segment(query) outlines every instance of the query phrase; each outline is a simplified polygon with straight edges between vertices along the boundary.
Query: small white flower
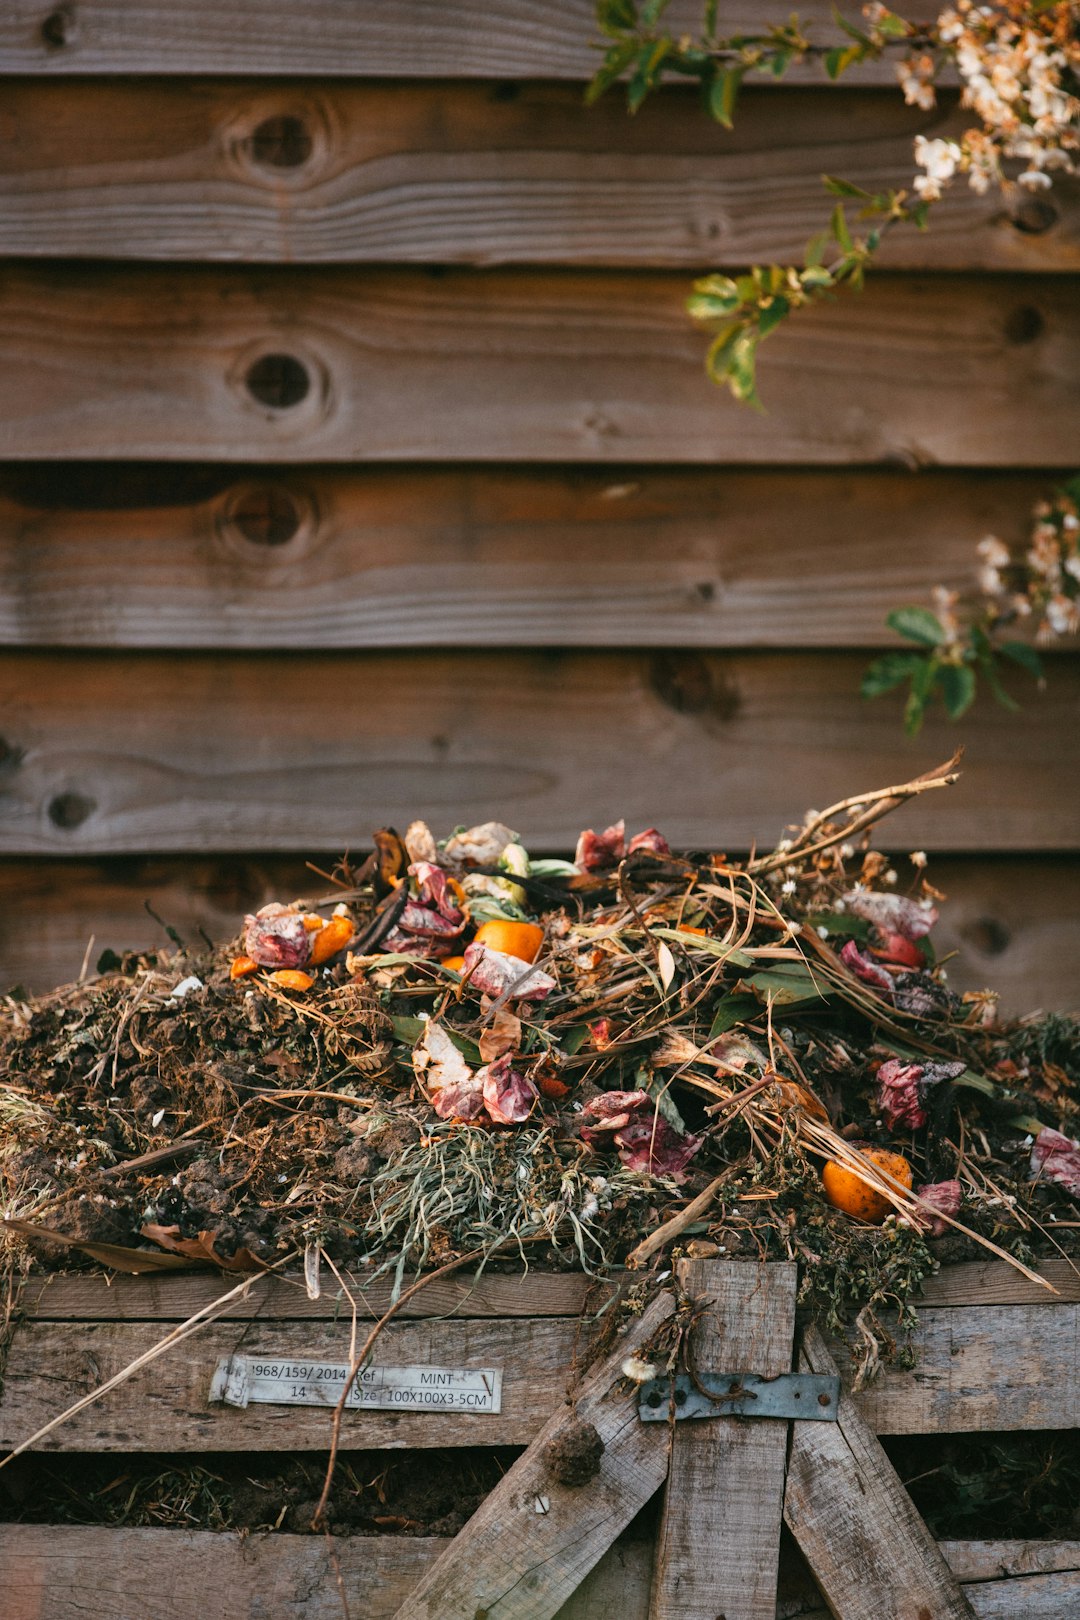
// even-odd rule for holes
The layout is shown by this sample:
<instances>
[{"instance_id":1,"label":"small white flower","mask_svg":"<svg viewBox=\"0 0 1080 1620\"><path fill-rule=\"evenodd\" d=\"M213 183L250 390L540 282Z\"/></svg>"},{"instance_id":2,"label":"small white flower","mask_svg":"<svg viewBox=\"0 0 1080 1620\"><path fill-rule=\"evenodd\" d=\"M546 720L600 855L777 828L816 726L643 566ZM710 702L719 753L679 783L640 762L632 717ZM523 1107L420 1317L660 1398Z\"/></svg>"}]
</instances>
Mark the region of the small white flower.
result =
<instances>
[{"instance_id":1,"label":"small white flower","mask_svg":"<svg viewBox=\"0 0 1080 1620\"><path fill-rule=\"evenodd\" d=\"M781 886L781 891L785 896L789 896L795 894L797 889L797 882L793 879L787 879Z\"/></svg>"},{"instance_id":2,"label":"small white flower","mask_svg":"<svg viewBox=\"0 0 1080 1620\"><path fill-rule=\"evenodd\" d=\"M1052 185L1051 177L1042 171L1030 169L1017 176L1019 184L1032 191L1050 189Z\"/></svg>"},{"instance_id":3,"label":"small white flower","mask_svg":"<svg viewBox=\"0 0 1080 1620\"><path fill-rule=\"evenodd\" d=\"M883 881L888 885L892 886L896 884L899 879L895 870L890 868L886 870L883 876Z\"/></svg>"},{"instance_id":4,"label":"small white flower","mask_svg":"<svg viewBox=\"0 0 1080 1620\"><path fill-rule=\"evenodd\" d=\"M818 925L816 931L820 938L824 940L827 940L829 936L829 929L823 925Z\"/></svg>"},{"instance_id":5,"label":"small white flower","mask_svg":"<svg viewBox=\"0 0 1080 1620\"><path fill-rule=\"evenodd\" d=\"M919 850L910 853L909 859L913 866L920 870L924 869L928 863L928 858L925 851Z\"/></svg>"}]
</instances>

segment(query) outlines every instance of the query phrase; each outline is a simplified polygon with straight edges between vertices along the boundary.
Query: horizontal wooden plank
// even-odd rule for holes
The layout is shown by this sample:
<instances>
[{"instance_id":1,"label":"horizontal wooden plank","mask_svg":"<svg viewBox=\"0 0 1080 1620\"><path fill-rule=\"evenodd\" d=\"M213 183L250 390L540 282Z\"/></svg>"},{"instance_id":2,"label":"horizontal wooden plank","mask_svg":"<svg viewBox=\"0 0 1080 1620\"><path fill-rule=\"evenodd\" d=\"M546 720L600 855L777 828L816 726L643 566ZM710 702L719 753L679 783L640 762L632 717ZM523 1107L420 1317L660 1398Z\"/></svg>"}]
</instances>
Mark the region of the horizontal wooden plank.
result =
<instances>
[{"instance_id":1,"label":"horizontal wooden plank","mask_svg":"<svg viewBox=\"0 0 1080 1620\"><path fill-rule=\"evenodd\" d=\"M225 8L207 0L81 0L76 12L61 6L52 11L39 0L9 0L0 17L0 72L59 74L126 73L211 73L349 76L522 77L585 79L596 70L594 0L545 0L541 7L524 0L379 0L379 4L357 4L355 0L306 0L301 11L289 0L246 0L244 5ZM778 19L760 0L725 0L723 24L728 33L760 31ZM701 0L675 0L663 20L678 35L701 30ZM841 39L824 0L811 0L799 10L818 41ZM866 81L895 84L895 67L887 61L863 69ZM822 79L820 63L793 73Z\"/></svg>"},{"instance_id":2,"label":"horizontal wooden plank","mask_svg":"<svg viewBox=\"0 0 1080 1620\"><path fill-rule=\"evenodd\" d=\"M187 657L9 652L0 656L0 735L3 739L0 852L41 854L358 847L372 828L424 816L439 830L500 815L536 850L573 847L579 829L624 814L633 825L660 824L679 847L740 849L772 839L808 807L907 778L950 753L956 730L935 719L916 742L901 737L896 704L868 705L857 694L864 658L857 654L461 654ZM1074 724L1080 695L1080 660L1054 660L1045 693L1029 695L1022 721L987 701L964 724L968 750L960 786L915 800L892 823L889 841L936 850L1055 849L1075 842L1075 774L1071 752L1058 745Z\"/></svg>"},{"instance_id":3,"label":"horizontal wooden plank","mask_svg":"<svg viewBox=\"0 0 1080 1620\"><path fill-rule=\"evenodd\" d=\"M323 886L300 858L236 856L215 858L115 857L104 861L0 860L0 987L18 983L37 993L77 978L85 958L91 972L102 951L168 947L167 935L145 905L193 944L202 928L211 939L225 941L237 931L242 915L270 901L312 894ZM1079 999L1073 965L1080 955L1080 861L1073 857L936 857L930 873L948 896L936 934L941 952L960 950L949 966L950 984L959 992L990 987L998 991L1003 1014L1077 1010ZM315 853L313 862L327 872L336 856ZM1027 1286L1010 1270L1010 1287Z\"/></svg>"},{"instance_id":4,"label":"horizontal wooden plank","mask_svg":"<svg viewBox=\"0 0 1080 1620\"><path fill-rule=\"evenodd\" d=\"M885 615L902 602L926 600L932 582L971 589L978 539L991 532L1020 547L1029 533L1031 508L1053 484L1054 474L687 468L589 469L265 468L254 479L228 468L37 463L0 467L0 643L10 645L302 650L426 646L896 646Z\"/></svg>"},{"instance_id":5,"label":"horizontal wooden plank","mask_svg":"<svg viewBox=\"0 0 1080 1620\"><path fill-rule=\"evenodd\" d=\"M744 93L732 132L705 116L696 90L666 92L631 119L615 95L588 109L578 86L528 83L508 98L505 85L448 84L277 86L238 81L131 81L17 81L5 87L5 116L19 137L0 146L0 253L29 256L288 262L551 263L694 268L762 261L801 262L804 246L830 212L819 177L837 173L873 192L911 182L914 135L958 138L971 115L949 107L928 113L876 92L761 89ZM893 269L1075 271L1080 269L1080 188L1063 184L1035 208L1020 195L1012 214L999 195L958 187L927 232L895 231L886 240L880 261Z\"/></svg>"},{"instance_id":6,"label":"horizontal wooden plank","mask_svg":"<svg viewBox=\"0 0 1080 1620\"><path fill-rule=\"evenodd\" d=\"M879 1435L1080 1428L1080 1392L1075 1375L1080 1342L1080 1305L924 1308L910 1340L917 1356L914 1371L888 1369L855 1399L862 1418ZM219 1359L236 1351L347 1361L349 1321L249 1321L215 1323L52 1432L40 1445L50 1451L320 1450L328 1445L329 1412L317 1408L258 1406L242 1409L206 1404L211 1378ZM581 1325L572 1319L422 1320L391 1323L380 1336L377 1363L387 1365L495 1366L504 1368L502 1415L391 1413L353 1410L346 1414L342 1445L367 1448L528 1444L564 1398L585 1348ZM13 1336L0 1406L0 1447L12 1447L158 1343L164 1328L156 1322L31 1321L21 1323ZM850 1376L850 1358L841 1344L834 1348L843 1376Z\"/></svg>"},{"instance_id":7,"label":"horizontal wooden plank","mask_svg":"<svg viewBox=\"0 0 1080 1620\"><path fill-rule=\"evenodd\" d=\"M254 1404L246 1408L207 1404L210 1383L219 1360L232 1354L301 1356L322 1361L349 1363L350 1322L336 1322L212 1324L45 1437L39 1449L53 1451L303 1451L328 1449L332 1412L327 1408ZM375 1365L502 1368L502 1413L347 1411L340 1441L348 1449L526 1445L565 1398L583 1342L578 1322L566 1319L485 1320L392 1322L380 1335ZM162 1327L151 1323L26 1323L17 1330L9 1353L0 1408L0 1448L19 1445L70 1404L115 1375L161 1340Z\"/></svg>"},{"instance_id":8,"label":"horizontal wooden plank","mask_svg":"<svg viewBox=\"0 0 1080 1620\"><path fill-rule=\"evenodd\" d=\"M989 1307L1014 1304L1055 1306L1064 1303L1080 1303L1080 1269L1071 1261L1050 1259L1039 1262L1038 1269L1040 1274L1053 1284L1056 1293L1051 1293L1037 1283L1030 1281L1005 1261L978 1261L947 1266L934 1275L925 1279L921 1291L919 1306Z\"/></svg>"},{"instance_id":9,"label":"horizontal wooden plank","mask_svg":"<svg viewBox=\"0 0 1080 1620\"><path fill-rule=\"evenodd\" d=\"M230 1287L215 1275L195 1273L163 1277L76 1273L29 1277L18 1295L18 1313L33 1320L148 1321L181 1322L218 1299ZM612 1286L583 1275L532 1271L526 1274L465 1276L455 1274L433 1281L397 1311L399 1317L507 1318L574 1317L599 1309L612 1296ZM302 1277L272 1278L260 1282L223 1312L220 1320L351 1320L351 1306L328 1273L319 1299L309 1299ZM392 1302L392 1282L385 1278L366 1284L349 1273L346 1277L355 1298L358 1318L380 1318Z\"/></svg>"},{"instance_id":10,"label":"horizontal wooden plank","mask_svg":"<svg viewBox=\"0 0 1080 1620\"><path fill-rule=\"evenodd\" d=\"M323 1537L282 1534L240 1536L197 1531L72 1526L2 1525L0 1529L0 1581L5 1592L5 1620L115 1620L120 1616L153 1614L155 1620L204 1620L208 1592L213 1594L214 1620L340 1620L343 1612L334 1564L336 1558L352 1615L364 1620L391 1620L401 1603L449 1542L439 1537L335 1537L332 1551ZM651 1547L640 1541L615 1545L604 1557L560 1611L558 1620L604 1620L615 1612L624 1620L647 1620Z\"/></svg>"},{"instance_id":11,"label":"horizontal wooden plank","mask_svg":"<svg viewBox=\"0 0 1080 1620\"><path fill-rule=\"evenodd\" d=\"M10 1606L6 1620L114 1620L117 1615L153 1613L156 1620L203 1620L207 1591L213 1592L216 1620L256 1620L269 1613L277 1620L339 1620L342 1611L330 1554L322 1538L284 1534L239 1536L172 1529L26 1525L0 1525L0 1577ZM1075 1575L1077 1544L946 1542L940 1546L981 1620L1066 1620L1076 1584L1047 1587L1047 1581ZM367 1620L391 1620L399 1605L449 1542L439 1537L337 1537L334 1544L352 1611ZM652 1549L647 1542L629 1541L612 1547L560 1612L559 1620L647 1620ZM794 1596L777 1608L778 1620L811 1620L814 1610ZM994 1556L1009 1564L995 1579L986 1573ZM1060 1600L1057 1609L1045 1606L1053 1595Z\"/></svg>"},{"instance_id":12,"label":"horizontal wooden plank","mask_svg":"<svg viewBox=\"0 0 1080 1620\"><path fill-rule=\"evenodd\" d=\"M1080 300L1072 277L874 277L864 293L804 310L762 354L761 386L770 414L749 411L703 379L704 337L685 315L686 279L681 273L351 269L12 263L0 269L0 362L6 381L0 412L0 459L147 458L174 460L384 461L405 459L719 463L879 463L1059 467L1075 458L1075 378L1080 362Z\"/></svg>"},{"instance_id":13,"label":"horizontal wooden plank","mask_svg":"<svg viewBox=\"0 0 1080 1620\"><path fill-rule=\"evenodd\" d=\"M147 1321L180 1322L219 1299L227 1286L216 1274L202 1273L138 1277L89 1273L57 1273L28 1277L18 1295L19 1318L39 1321ZM456 1275L434 1281L397 1313L402 1317L573 1317L597 1311L628 1273L616 1272L608 1283L571 1273L547 1273L534 1270L524 1275L485 1274L475 1278ZM1004 1304L1056 1305L1080 1302L1080 1272L1068 1260L1048 1260L1037 1268L1056 1288L1056 1295L1027 1279L1005 1262L987 1261L948 1266L924 1282L918 1308L950 1306L989 1307ZM220 1320L341 1320L352 1308L341 1300L336 1289L325 1288L318 1300L310 1300L299 1277L264 1280L222 1313ZM359 1318L379 1317L390 1303L391 1283L383 1279L354 1290Z\"/></svg>"},{"instance_id":14,"label":"horizontal wooden plank","mask_svg":"<svg viewBox=\"0 0 1080 1620\"><path fill-rule=\"evenodd\" d=\"M963 1586L964 1594L979 1620L1064 1620L1073 1614L1079 1591L1080 1543L1026 1541L984 1542L945 1542L939 1543L940 1551ZM777 1611L777 1620L831 1620L818 1591L804 1565L799 1570L789 1558Z\"/></svg>"},{"instance_id":15,"label":"horizontal wooden plank","mask_svg":"<svg viewBox=\"0 0 1080 1620\"><path fill-rule=\"evenodd\" d=\"M947 1307L922 1309L912 1339L917 1361L911 1372L889 1367L857 1397L861 1416L878 1434L947 1433L1033 1429L1054 1430L1080 1427L1080 1387L1076 1375L1080 1346L1080 1305L1060 1304L1052 1309L1037 1306Z\"/></svg>"}]
</instances>

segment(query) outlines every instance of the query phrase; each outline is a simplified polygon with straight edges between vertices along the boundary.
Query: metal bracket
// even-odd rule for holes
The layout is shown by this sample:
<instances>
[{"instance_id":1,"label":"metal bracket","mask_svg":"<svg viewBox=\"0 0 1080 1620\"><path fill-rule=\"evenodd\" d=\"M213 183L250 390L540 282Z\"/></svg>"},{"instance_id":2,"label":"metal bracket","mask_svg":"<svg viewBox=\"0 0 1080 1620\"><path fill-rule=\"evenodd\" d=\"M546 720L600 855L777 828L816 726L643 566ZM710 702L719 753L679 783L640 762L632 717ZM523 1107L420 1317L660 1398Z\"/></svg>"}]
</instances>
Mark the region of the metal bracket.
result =
<instances>
[{"instance_id":1,"label":"metal bracket","mask_svg":"<svg viewBox=\"0 0 1080 1620\"><path fill-rule=\"evenodd\" d=\"M841 1384L839 1377L789 1373L769 1379L750 1373L732 1374L698 1373L692 1380L688 1375L650 1380L640 1388L639 1418L647 1423L730 1416L837 1422Z\"/></svg>"}]
</instances>

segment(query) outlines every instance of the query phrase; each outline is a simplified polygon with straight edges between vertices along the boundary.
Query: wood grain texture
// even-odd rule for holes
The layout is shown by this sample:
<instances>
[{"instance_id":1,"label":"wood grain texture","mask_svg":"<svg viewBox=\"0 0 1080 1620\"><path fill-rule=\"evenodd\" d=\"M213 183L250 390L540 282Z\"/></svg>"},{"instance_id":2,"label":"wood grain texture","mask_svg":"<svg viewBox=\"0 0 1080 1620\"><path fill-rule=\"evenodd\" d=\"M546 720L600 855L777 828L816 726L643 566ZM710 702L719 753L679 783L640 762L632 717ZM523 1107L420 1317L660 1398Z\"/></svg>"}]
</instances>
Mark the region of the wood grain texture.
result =
<instances>
[{"instance_id":1,"label":"wood grain texture","mask_svg":"<svg viewBox=\"0 0 1080 1620\"><path fill-rule=\"evenodd\" d=\"M183 1321L221 1297L231 1286L217 1275L194 1273L168 1278L76 1273L28 1277L18 1296L19 1315L37 1321ZM396 1313L401 1318L451 1318L456 1321L478 1318L578 1317L601 1309L617 1285L572 1273L546 1273L533 1270L524 1275L486 1273L475 1277L455 1274L433 1281ZM318 1300L309 1299L302 1276L267 1278L223 1312L217 1320L309 1321L351 1319L351 1307L330 1275L323 1276L323 1290ZM392 1302L392 1283L385 1278L369 1283L345 1273L361 1319L380 1318Z\"/></svg>"},{"instance_id":2,"label":"wood grain texture","mask_svg":"<svg viewBox=\"0 0 1080 1620\"><path fill-rule=\"evenodd\" d=\"M754 1421L722 1417L673 1425L671 1457L658 1538L650 1620L750 1620L774 1620L777 1603L777 1574L789 1424L776 1418ZM770 1378L792 1370L797 1268L793 1265L694 1260L678 1263L679 1283L690 1297L707 1304L691 1339L692 1364L702 1372L753 1372Z\"/></svg>"},{"instance_id":3,"label":"wood grain texture","mask_svg":"<svg viewBox=\"0 0 1080 1620\"><path fill-rule=\"evenodd\" d=\"M639 1422L635 1393L620 1372L624 1357L647 1346L672 1311L671 1296L660 1294L628 1329L622 1340L588 1378L573 1402L556 1412L397 1611L396 1620L445 1620L483 1615L485 1620L550 1620L640 1508L648 1501L667 1474L670 1436L666 1425ZM598 1473L587 1485L567 1486L555 1477L548 1463L548 1448L574 1424L592 1425L603 1444Z\"/></svg>"},{"instance_id":4,"label":"wood grain texture","mask_svg":"<svg viewBox=\"0 0 1080 1620\"><path fill-rule=\"evenodd\" d=\"M55 1273L27 1278L18 1296L19 1318L40 1321L181 1322L218 1299L227 1286L215 1273L178 1274L167 1278L79 1273ZM548 1273L533 1269L524 1275L486 1273L476 1278L451 1276L433 1282L399 1310L400 1317L440 1318L578 1316L595 1312L630 1274L618 1270L602 1283L574 1273ZM919 1308L1025 1304L1049 1307L1080 1302L1080 1275L1068 1260L1046 1260L1037 1268L1057 1289L1056 1295L1028 1280L1003 1261L972 1262L948 1266L924 1282ZM311 1301L299 1276L265 1280L221 1314L220 1320L339 1320L347 1308L325 1287L320 1299ZM359 1317L380 1316L389 1303L389 1283L380 1279L356 1293Z\"/></svg>"},{"instance_id":5,"label":"wood grain texture","mask_svg":"<svg viewBox=\"0 0 1080 1620\"><path fill-rule=\"evenodd\" d=\"M845 464L890 461L913 465L1060 467L1075 458L1076 375L1080 372L1080 298L1070 277L876 277L862 295L808 309L762 354L760 387L770 414L751 412L703 380L704 335L685 316L686 276L674 273L288 268L11 263L0 269L0 459L131 458L310 461L477 460Z\"/></svg>"},{"instance_id":6,"label":"wood grain texture","mask_svg":"<svg viewBox=\"0 0 1080 1620\"><path fill-rule=\"evenodd\" d=\"M219 1359L233 1353L303 1355L319 1360L349 1362L350 1324L340 1321L213 1324L54 1431L40 1445L49 1451L316 1451L328 1449L331 1412L323 1408L253 1405L245 1409L207 1404L210 1383ZM341 1445L350 1449L527 1444L564 1396L588 1339L573 1320L542 1320L391 1323L380 1336L376 1364L504 1368L502 1414L400 1413L352 1409L345 1414ZM158 1342L163 1331L154 1323L28 1323L19 1328L11 1346L0 1409L0 1447L14 1446Z\"/></svg>"},{"instance_id":7,"label":"wood grain texture","mask_svg":"<svg viewBox=\"0 0 1080 1620\"><path fill-rule=\"evenodd\" d=\"M672 89L629 118L618 95L588 109L578 86L525 83L509 98L505 86L467 84L321 85L162 81L17 81L6 86L4 116L18 137L0 145L0 253L25 256L283 262L538 263L700 268L765 261L800 262L806 243L829 213L820 175L837 173L873 192L911 181L913 136L957 138L971 117L946 106L929 114L874 92L761 89L744 93L732 132L703 115L697 91ZM1080 189L1061 183L1037 213L1016 200L1018 225L1000 195L957 188L930 232L902 231L888 237L879 261L892 269L1074 271L1080 268ZM268 145L264 128L271 119L294 120L296 143Z\"/></svg>"},{"instance_id":8,"label":"wood grain texture","mask_svg":"<svg viewBox=\"0 0 1080 1620\"><path fill-rule=\"evenodd\" d=\"M917 1359L913 1371L890 1368L858 1395L858 1409L865 1422L878 1434L922 1434L1035 1429L1054 1430L1080 1427L1080 1390L1075 1373L1080 1357L1080 1305L1060 1303L1050 1310L1042 1306L940 1307L921 1309L911 1341ZM842 1347L836 1349L844 1376L848 1376L847 1357Z\"/></svg>"},{"instance_id":9,"label":"wood grain texture","mask_svg":"<svg viewBox=\"0 0 1080 1620\"><path fill-rule=\"evenodd\" d=\"M773 841L791 821L854 790L905 780L953 751L956 731L943 721L931 722L917 742L901 738L895 706L865 704L857 694L864 658L857 654L381 654L269 657L6 653L0 656L0 731L6 752L0 774L0 854L362 848L374 828L425 816L437 832L499 816L535 850L572 848L580 828L625 816L634 826L660 824L675 847L738 849ZM963 783L950 791L922 796L893 820L891 835L915 849L985 850L1066 848L1075 837L1076 757L1058 741L1072 731L1080 701L1080 661L1057 659L1044 693L1031 695L1022 722L989 702L967 719Z\"/></svg>"},{"instance_id":10,"label":"wood grain texture","mask_svg":"<svg viewBox=\"0 0 1080 1620\"><path fill-rule=\"evenodd\" d=\"M962 1585L963 1594L977 1620L1071 1620L1080 1609L1080 1573L1064 1572L991 1582ZM805 1605L785 1612L778 1620L834 1620L832 1613L810 1598Z\"/></svg>"},{"instance_id":11,"label":"wood grain texture","mask_svg":"<svg viewBox=\"0 0 1080 1620\"><path fill-rule=\"evenodd\" d=\"M836 1620L970 1620L974 1612L902 1485L885 1452L847 1394L843 1394L837 1423L794 1422L783 1514ZM797 1362L801 1371L835 1375L836 1365L816 1328L809 1328Z\"/></svg>"},{"instance_id":12,"label":"wood grain texture","mask_svg":"<svg viewBox=\"0 0 1080 1620\"><path fill-rule=\"evenodd\" d=\"M212 1593L214 1620L339 1620L343 1611L330 1555L324 1538L284 1534L238 1536L197 1531L0 1524L0 1582L5 1593L5 1620L116 1620L153 1615L154 1620L205 1620L208 1593ZM449 1544L443 1537L336 1537L334 1544L352 1614L360 1620L389 1620L423 1573ZM646 1620L651 1548L644 1542L625 1542L612 1547L560 1611L556 1620L604 1620L616 1612L622 1620Z\"/></svg>"},{"instance_id":13,"label":"wood grain texture","mask_svg":"<svg viewBox=\"0 0 1080 1620\"><path fill-rule=\"evenodd\" d=\"M958 1578L965 1583L994 1581L1009 1577L1058 1572L1072 1573L1080 1570L1080 1541L1031 1541L1008 1539L981 1541L944 1541L939 1544L943 1555Z\"/></svg>"},{"instance_id":14,"label":"wood grain texture","mask_svg":"<svg viewBox=\"0 0 1080 1620\"><path fill-rule=\"evenodd\" d=\"M226 468L37 464L0 467L0 645L302 650L426 646L896 646L884 618L899 602L925 600L931 581L970 590L978 538L992 532L1018 548L1027 541L1032 507L1052 481L1045 474L636 468L618 469L265 468L254 477Z\"/></svg>"},{"instance_id":15,"label":"wood grain texture","mask_svg":"<svg viewBox=\"0 0 1080 1620\"><path fill-rule=\"evenodd\" d=\"M306 0L302 12L287 0L245 0L245 4L224 9L207 0L83 0L57 25L42 27L51 13L47 0L8 0L0 19L0 72L57 74L128 73L178 74L193 73L273 74L372 77L521 77L587 79L599 63L593 0L546 0L539 7L528 0L379 0L379 4L357 4L355 0ZM756 0L736 0L723 9L724 26L730 33L759 31L776 18ZM676 35L701 29L700 0L675 0L663 20ZM823 0L811 0L799 10L818 41L842 39ZM887 62L866 65L864 81L895 85L895 67ZM822 81L820 66L811 65L793 74Z\"/></svg>"}]
</instances>

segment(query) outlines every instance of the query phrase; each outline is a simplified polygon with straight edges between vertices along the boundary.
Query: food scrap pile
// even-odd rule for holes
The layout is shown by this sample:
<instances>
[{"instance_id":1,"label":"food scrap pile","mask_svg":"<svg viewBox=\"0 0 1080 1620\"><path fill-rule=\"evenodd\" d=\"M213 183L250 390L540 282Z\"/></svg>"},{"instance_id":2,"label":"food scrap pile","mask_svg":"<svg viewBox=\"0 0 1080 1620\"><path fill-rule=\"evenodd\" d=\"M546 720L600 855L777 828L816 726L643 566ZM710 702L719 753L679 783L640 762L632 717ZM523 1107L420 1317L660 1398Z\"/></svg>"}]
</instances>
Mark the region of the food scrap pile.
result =
<instances>
[{"instance_id":1,"label":"food scrap pile","mask_svg":"<svg viewBox=\"0 0 1080 1620\"><path fill-rule=\"evenodd\" d=\"M916 854L905 878L868 842L876 821L910 797L954 780L952 763L927 777L814 812L770 853L745 861L672 851L658 830L582 832L573 860L533 859L510 828L493 821L438 841L424 823L378 833L370 858L332 873L331 894L263 907L226 949L125 957L95 979L3 1006L0 1164L8 1261L70 1264L84 1257L134 1270L193 1262L251 1271L291 1258L399 1280L467 1254L480 1263L649 1270L680 1252L799 1260L804 1295L832 1326L857 1319L868 1357L884 1342L878 1310L903 1306L938 1261L992 1252L1025 1264L1038 1254L1074 1252L1080 1179L1080 1025L1061 1017L998 1023L992 994L953 995L932 944L941 899Z\"/></svg>"}]
</instances>

